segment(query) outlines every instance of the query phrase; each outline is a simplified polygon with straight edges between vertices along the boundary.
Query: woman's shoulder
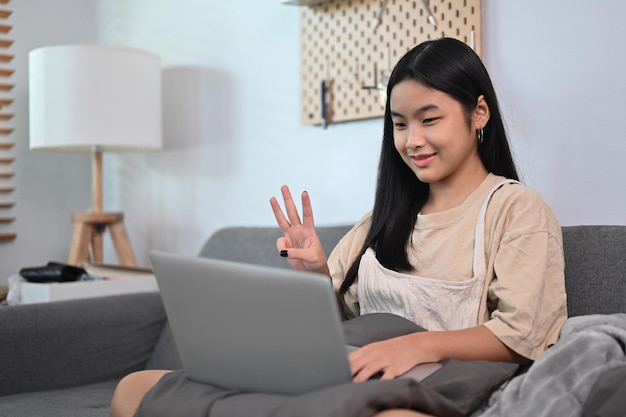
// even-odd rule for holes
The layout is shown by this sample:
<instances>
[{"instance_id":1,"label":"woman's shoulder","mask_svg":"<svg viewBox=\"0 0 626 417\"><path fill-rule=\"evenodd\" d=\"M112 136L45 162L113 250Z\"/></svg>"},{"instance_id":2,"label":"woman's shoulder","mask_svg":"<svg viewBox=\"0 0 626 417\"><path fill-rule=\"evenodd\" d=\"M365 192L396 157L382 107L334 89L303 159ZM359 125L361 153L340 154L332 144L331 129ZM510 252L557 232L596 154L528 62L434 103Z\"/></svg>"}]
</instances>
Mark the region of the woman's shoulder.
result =
<instances>
[{"instance_id":1,"label":"woman's shoulder","mask_svg":"<svg viewBox=\"0 0 626 417\"><path fill-rule=\"evenodd\" d=\"M498 220L504 221L512 226L520 227L528 232L539 231L546 231L552 234L556 234L560 235L561 230L559 221L551 208L540 193L534 189L519 182L507 183L494 192L489 209ZM505 180L502 176L497 178Z\"/></svg>"},{"instance_id":2,"label":"woman's shoulder","mask_svg":"<svg viewBox=\"0 0 626 417\"><path fill-rule=\"evenodd\" d=\"M369 230L371 224L372 218L372 213L373 212L369 211L358 220L354 225L347 233L344 237L344 239L348 238L348 239L352 240L356 237L360 237L364 240Z\"/></svg>"},{"instance_id":3,"label":"woman's shoulder","mask_svg":"<svg viewBox=\"0 0 626 417\"><path fill-rule=\"evenodd\" d=\"M354 225L339 241L332 251L328 260L331 271L331 276L336 277L345 277L346 272L349 267L359 255L366 238L371 222L372 215L370 211L354 224Z\"/></svg>"},{"instance_id":4,"label":"woman's shoulder","mask_svg":"<svg viewBox=\"0 0 626 417\"><path fill-rule=\"evenodd\" d=\"M360 251L369 231L372 217L372 213L368 212L359 220L353 226L339 241L332 252L338 254L343 254L348 256L352 256Z\"/></svg>"},{"instance_id":5,"label":"woman's shoulder","mask_svg":"<svg viewBox=\"0 0 626 417\"><path fill-rule=\"evenodd\" d=\"M541 194L537 191L519 181L511 180L501 176L493 175L493 183L503 183L501 187L493 193L494 195L504 199L511 204L525 204L541 206L548 206Z\"/></svg>"}]
</instances>

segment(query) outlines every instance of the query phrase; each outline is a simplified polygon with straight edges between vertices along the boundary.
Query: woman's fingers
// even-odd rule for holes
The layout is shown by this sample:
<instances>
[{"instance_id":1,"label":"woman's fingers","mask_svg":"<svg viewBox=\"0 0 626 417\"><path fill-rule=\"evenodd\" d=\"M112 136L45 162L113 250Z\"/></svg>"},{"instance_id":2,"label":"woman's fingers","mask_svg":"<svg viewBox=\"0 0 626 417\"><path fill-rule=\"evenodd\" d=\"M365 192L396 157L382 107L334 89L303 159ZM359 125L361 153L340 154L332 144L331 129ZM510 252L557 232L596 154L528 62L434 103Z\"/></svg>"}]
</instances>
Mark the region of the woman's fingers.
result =
<instances>
[{"instance_id":1,"label":"woman's fingers","mask_svg":"<svg viewBox=\"0 0 626 417\"><path fill-rule=\"evenodd\" d=\"M376 359L374 359L369 351L372 348L368 346L360 349L349 354L349 362L354 382L359 382L366 381L381 370L381 366Z\"/></svg>"},{"instance_id":2,"label":"woman's fingers","mask_svg":"<svg viewBox=\"0 0 626 417\"><path fill-rule=\"evenodd\" d=\"M353 372L353 382L364 382L376 376L376 379L387 380L396 378L401 373L397 372L390 364L377 363L371 362Z\"/></svg>"},{"instance_id":3,"label":"woman's fingers","mask_svg":"<svg viewBox=\"0 0 626 417\"><path fill-rule=\"evenodd\" d=\"M275 217L279 226L283 232L286 232L291 226L302 225L308 228L314 228L314 222L312 206L309 195L306 191L302 193L302 222L300 218L297 207L289 189L286 185L282 185L281 191L285 207L286 217L277 199L273 197L269 200Z\"/></svg>"},{"instance_id":4,"label":"woman's fingers","mask_svg":"<svg viewBox=\"0 0 626 417\"><path fill-rule=\"evenodd\" d=\"M302 207L303 221L301 222L298 210L288 187L284 185L281 189L285 210L283 211L277 199L272 196L270 203L277 222L284 235L276 240L276 245L280 256L285 257L294 269L311 271L330 276L330 272L327 264L325 252L315 231L311 202L307 192L302 192Z\"/></svg>"},{"instance_id":5,"label":"woman's fingers","mask_svg":"<svg viewBox=\"0 0 626 417\"><path fill-rule=\"evenodd\" d=\"M270 204L278 225L284 234L289 230L290 224L286 218L276 198L272 197L270 200Z\"/></svg>"},{"instance_id":6,"label":"woman's fingers","mask_svg":"<svg viewBox=\"0 0 626 417\"><path fill-rule=\"evenodd\" d=\"M373 376L381 372L381 367L373 362L355 363L351 360L350 362L351 366L351 370L353 377L353 382L361 382L369 380Z\"/></svg>"},{"instance_id":7,"label":"woman's fingers","mask_svg":"<svg viewBox=\"0 0 626 417\"><path fill-rule=\"evenodd\" d=\"M406 335L379 342L375 342L349 354L349 360L354 382L360 382L365 381L376 375L382 379L393 379L404 373L421 362L415 358L418 357L413 350L416 344L411 335Z\"/></svg>"},{"instance_id":8,"label":"woman's fingers","mask_svg":"<svg viewBox=\"0 0 626 417\"><path fill-rule=\"evenodd\" d=\"M314 221L312 207L310 199L308 192L302 192L302 203L303 221L303 225L308 228L314 228Z\"/></svg>"},{"instance_id":9,"label":"woman's fingers","mask_svg":"<svg viewBox=\"0 0 626 417\"><path fill-rule=\"evenodd\" d=\"M294 202L289 189L286 185L281 186L281 191L283 198L288 219L291 225L300 225L301 222L295 202Z\"/></svg>"}]
</instances>

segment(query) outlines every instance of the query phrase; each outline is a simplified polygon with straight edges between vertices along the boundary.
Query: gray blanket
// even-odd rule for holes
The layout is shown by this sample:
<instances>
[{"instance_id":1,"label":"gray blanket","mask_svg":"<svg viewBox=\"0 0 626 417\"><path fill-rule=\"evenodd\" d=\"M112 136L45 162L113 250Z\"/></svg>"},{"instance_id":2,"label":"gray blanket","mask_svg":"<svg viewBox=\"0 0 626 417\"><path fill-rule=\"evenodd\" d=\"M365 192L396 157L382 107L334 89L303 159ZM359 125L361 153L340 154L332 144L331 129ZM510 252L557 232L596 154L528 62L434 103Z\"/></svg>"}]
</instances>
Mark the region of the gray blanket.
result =
<instances>
[{"instance_id":1,"label":"gray blanket","mask_svg":"<svg viewBox=\"0 0 626 417\"><path fill-rule=\"evenodd\" d=\"M626 314L614 314L610 315L592 315L569 318L564 326L559 341L537 360L529 369L527 373L518 376L511 380L506 388L494 395L494 403L481 417L513 416L527 417L582 416L585 402L593 385L600 376L616 367L623 366L626 362L625 348L626 344Z\"/></svg>"}]
</instances>

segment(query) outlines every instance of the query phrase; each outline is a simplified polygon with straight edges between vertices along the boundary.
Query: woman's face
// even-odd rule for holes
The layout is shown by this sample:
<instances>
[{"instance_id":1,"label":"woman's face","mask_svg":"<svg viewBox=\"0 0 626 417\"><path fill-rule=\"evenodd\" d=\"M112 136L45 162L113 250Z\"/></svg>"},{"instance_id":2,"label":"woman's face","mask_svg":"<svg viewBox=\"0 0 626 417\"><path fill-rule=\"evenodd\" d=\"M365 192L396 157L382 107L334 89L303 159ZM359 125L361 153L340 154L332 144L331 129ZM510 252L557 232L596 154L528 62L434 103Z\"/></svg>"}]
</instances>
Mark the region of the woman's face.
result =
<instances>
[{"instance_id":1,"label":"woman's face","mask_svg":"<svg viewBox=\"0 0 626 417\"><path fill-rule=\"evenodd\" d=\"M477 150L477 129L484 127L489 117L489 111L483 96L479 98L476 109L468 117L459 102L443 92L426 87L412 80L405 80L393 87L390 96L390 107L395 147L405 162L421 181L431 185L439 183L451 185L454 181L462 181L465 174L477 169L484 169Z\"/></svg>"}]
</instances>

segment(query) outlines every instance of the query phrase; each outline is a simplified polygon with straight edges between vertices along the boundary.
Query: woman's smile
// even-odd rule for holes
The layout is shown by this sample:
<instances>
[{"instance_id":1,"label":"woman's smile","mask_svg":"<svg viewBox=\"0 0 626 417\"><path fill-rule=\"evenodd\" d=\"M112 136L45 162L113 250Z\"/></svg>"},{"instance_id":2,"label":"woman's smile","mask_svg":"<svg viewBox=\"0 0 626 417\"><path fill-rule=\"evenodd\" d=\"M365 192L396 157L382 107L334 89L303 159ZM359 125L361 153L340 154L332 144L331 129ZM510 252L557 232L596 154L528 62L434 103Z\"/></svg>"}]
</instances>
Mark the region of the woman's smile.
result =
<instances>
[{"instance_id":1,"label":"woman's smile","mask_svg":"<svg viewBox=\"0 0 626 417\"><path fill-rule=\"evenodd\" d=\"M415 165L419 168L424 168L426 167L433 161L437 154L435 153L432 153L428 154L423 154L415 155L410 157L414 162Z\"/></svg>"}]
</instances>

